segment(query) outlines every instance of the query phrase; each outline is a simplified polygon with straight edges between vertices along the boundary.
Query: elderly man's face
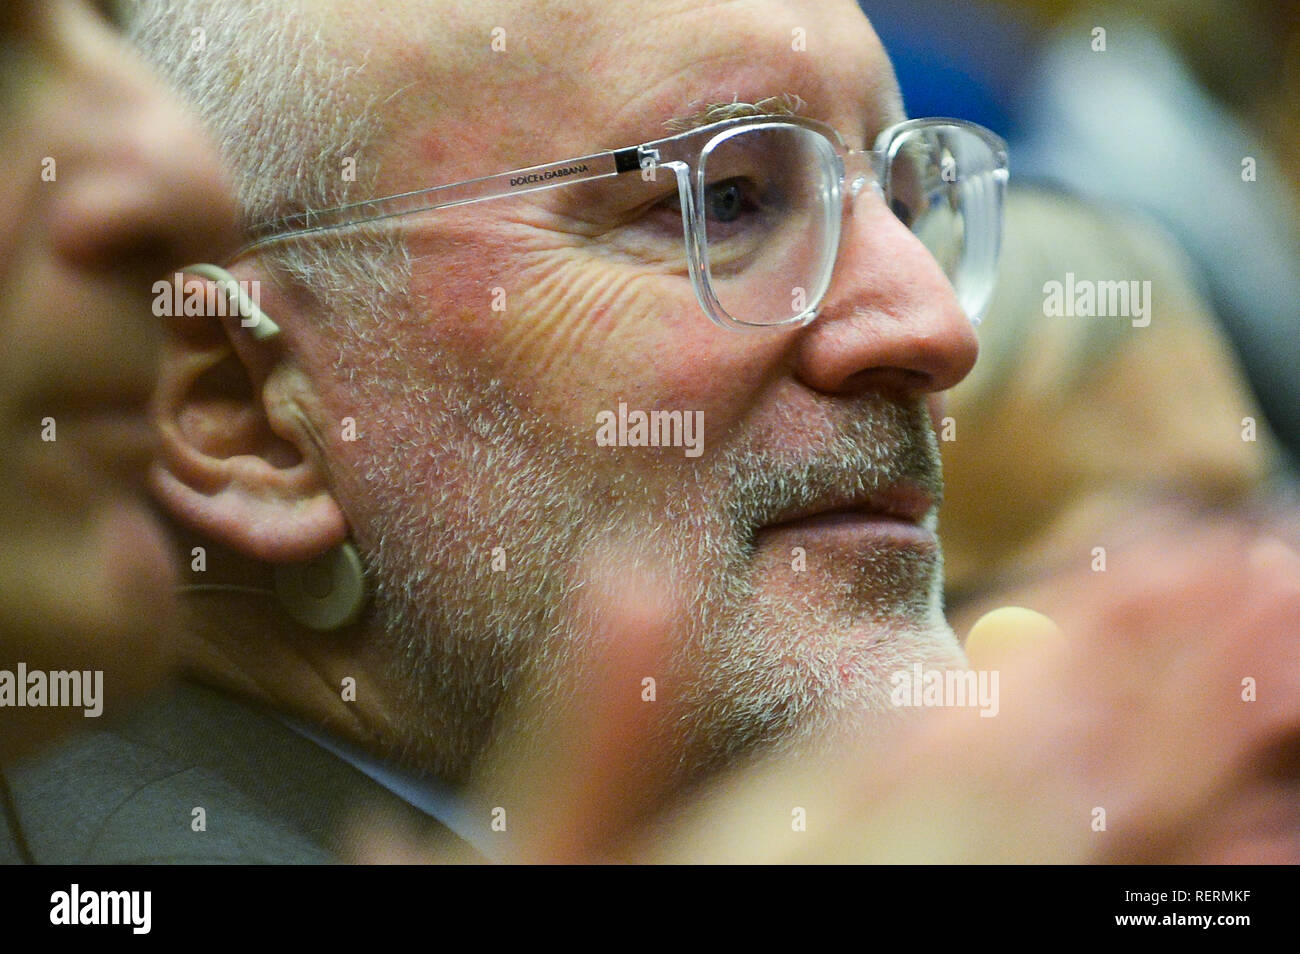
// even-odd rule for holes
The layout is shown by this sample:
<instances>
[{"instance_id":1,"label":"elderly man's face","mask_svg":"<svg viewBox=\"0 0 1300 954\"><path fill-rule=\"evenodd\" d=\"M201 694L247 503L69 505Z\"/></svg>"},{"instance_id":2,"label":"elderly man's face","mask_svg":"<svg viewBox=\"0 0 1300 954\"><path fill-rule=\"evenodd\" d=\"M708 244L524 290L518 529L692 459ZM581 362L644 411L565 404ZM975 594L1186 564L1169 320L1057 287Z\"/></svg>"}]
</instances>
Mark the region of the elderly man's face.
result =
<instances>
[{"instance_id":1,"label":"elderly man's face","mask_svg":"<svg viewBox=\"0 0 1300 954\"><path fill-rule=\"evenodd\" d=\"M378 613L393 644L393 676L407 688L409 744L440 771L456 777L472 759L504 694L531 662L544 676L582 653L581 587L596 575L628 580L638 566L651 568L667 605L683 610L672 661L658 677L660 705L673 715L673 752L689 773L759 742L819 733L833 713L887 708L889 673L918 660L951 661L960 651L940 612L941 562L932 530L941 481L927 397L960 381L975 360L976 340L938 266L875 193L865 190L846 219L837 271L818 318L805 328L739 332L712 325L697 304L685 267L651 269L636 253L638 231L680 216L672 204L585 185L440 211L402 223L414 264L410 307L317 353L325 418L356 418L359 440L327 439L336 490L378 583ZM710 104L793 96L858 149L903 116L887 57L853 0L727 3L602 2L479 4L450 16L419 10L396 17L370 62L402 86L410 120L382 155L384 193L426 187L661 138L670 122ZM604 446L597 431L622 406L631 411L677 411L704 424L701 454L684 447Z\"/></svg>"}]
</instances>

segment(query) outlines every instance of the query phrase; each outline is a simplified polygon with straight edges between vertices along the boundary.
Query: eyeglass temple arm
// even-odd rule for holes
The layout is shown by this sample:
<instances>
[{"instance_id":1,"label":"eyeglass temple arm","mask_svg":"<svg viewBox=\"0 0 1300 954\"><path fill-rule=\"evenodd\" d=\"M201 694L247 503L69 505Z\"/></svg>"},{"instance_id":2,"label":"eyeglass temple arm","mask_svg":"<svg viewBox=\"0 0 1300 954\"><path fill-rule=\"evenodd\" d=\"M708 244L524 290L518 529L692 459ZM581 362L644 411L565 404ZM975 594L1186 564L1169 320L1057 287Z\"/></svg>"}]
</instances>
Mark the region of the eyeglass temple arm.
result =
<instances>
[{"instance_id":1,"label":"eyeglass temple arm","mask_svg":"<svg viewBox=\"0 0 1300 954\"><path fill-rule=\"evenodd\" d=\"M369 223L403 215L467 204L509 195L520 195L580 182L606 178L642 168L643 157L654 153L637 146L546 164L442 186L359 202L324 210L303 212L257 226L253 229L254 241L242 248L231 262L261 247L290 238Z\"/></svg>"}]
</instances>

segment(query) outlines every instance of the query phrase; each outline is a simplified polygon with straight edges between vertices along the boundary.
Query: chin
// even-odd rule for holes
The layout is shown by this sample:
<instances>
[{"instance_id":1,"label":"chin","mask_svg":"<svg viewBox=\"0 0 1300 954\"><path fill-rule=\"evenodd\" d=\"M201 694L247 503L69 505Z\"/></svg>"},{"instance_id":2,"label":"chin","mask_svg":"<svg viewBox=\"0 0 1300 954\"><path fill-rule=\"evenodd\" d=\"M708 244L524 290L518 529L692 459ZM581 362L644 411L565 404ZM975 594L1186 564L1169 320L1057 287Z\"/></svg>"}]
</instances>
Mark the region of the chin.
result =
<instances>
[{"instance_id":1,"label":"chin","mask_svg":"<svg viewBox=\"0 0 1300 954\"><path fill-rule=\"evenodd\" d=\"M672 744L684 782L692 782L768 754L825 754L849 735L867 736L906 717L891 701L891 675L919 663L940 668L963 664L959 642L942 614L937 582L930 581L913 599L899 600L898 591L873 586L893 599L859 602L850 595L862 591L841 580L841 599L790 600L788 591L754 593L738 617L715 627L710 637L694 639L677 660L681 682L676 736Z\"/></svg>"}]
</instances>

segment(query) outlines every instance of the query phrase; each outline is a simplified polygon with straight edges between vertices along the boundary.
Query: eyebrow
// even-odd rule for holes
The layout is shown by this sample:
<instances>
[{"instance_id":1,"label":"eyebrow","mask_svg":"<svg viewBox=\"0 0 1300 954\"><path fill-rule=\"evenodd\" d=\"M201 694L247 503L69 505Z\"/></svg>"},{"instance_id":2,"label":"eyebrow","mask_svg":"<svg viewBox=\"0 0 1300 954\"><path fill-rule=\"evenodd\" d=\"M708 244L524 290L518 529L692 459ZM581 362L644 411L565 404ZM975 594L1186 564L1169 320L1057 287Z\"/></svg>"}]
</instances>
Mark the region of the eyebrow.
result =
<instances>
[{"instance_id":1,"label":"eyebrow","mask_svg":"<svg viewBox=\"0 0 1300 954\"><path fill-rule=\"evenodd\" d=\"M801 116L807 104L800 96L790 93L783 93L779 95L763 98L751 103L734 99L730 102L704 104L685 115L667 120L663 125L671 132L682 132L727 120L755 116L781 115L786 116Z\"/></svg>"}]
</instances>

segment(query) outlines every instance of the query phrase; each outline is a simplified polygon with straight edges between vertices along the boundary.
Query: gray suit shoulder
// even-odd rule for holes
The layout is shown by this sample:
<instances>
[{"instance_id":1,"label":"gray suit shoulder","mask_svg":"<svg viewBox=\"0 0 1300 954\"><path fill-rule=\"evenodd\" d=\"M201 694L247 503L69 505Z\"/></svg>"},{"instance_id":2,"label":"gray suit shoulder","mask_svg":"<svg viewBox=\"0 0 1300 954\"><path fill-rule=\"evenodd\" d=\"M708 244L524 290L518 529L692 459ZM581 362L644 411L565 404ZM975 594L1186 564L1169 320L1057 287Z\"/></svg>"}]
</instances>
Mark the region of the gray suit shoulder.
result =
<instances>
[{"instance_id":1,"label":"gray suit shoulder","mask_svg":"<svg viewBox=\"0 0 1300 954\"><path fill-rule=\"evenodd\" d=\"M371 819L407 818L405 825L437 825L421 815L412 821L413 809L352 767L257 708L206 687L187 683L137 710L123 723L86 732L37 757L4 770L12 798L10 823L0 833L0 861L23 860L15 838L22 838L33 861L50 864L196 863L331 863L349 855L349 831Z\"/></svg>"}]
</instances>

